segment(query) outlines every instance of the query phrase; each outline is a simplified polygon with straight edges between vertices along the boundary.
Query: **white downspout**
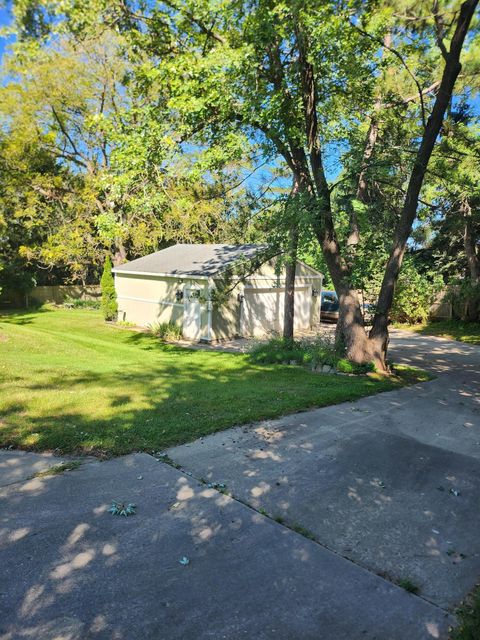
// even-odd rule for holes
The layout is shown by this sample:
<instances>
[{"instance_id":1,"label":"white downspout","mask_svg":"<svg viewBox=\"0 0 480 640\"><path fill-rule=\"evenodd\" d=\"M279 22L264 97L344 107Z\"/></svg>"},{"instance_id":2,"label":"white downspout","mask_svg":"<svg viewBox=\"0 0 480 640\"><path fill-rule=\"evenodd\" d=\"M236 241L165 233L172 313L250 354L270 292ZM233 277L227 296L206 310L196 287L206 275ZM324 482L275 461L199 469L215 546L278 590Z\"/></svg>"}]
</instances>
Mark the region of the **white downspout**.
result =
<instances>
[{"instance_id":1,"label":"white downspout","mask_svg":"<svg viewBox=\"0 0 480 640\"><path fill-rule=\"evenodd\" d=\"M212 309L211 292L213 288L212 280L209 277L207 292L208 292L207 303L207 341L210 342L212 341Z\"/></svg>"}]
</instances>

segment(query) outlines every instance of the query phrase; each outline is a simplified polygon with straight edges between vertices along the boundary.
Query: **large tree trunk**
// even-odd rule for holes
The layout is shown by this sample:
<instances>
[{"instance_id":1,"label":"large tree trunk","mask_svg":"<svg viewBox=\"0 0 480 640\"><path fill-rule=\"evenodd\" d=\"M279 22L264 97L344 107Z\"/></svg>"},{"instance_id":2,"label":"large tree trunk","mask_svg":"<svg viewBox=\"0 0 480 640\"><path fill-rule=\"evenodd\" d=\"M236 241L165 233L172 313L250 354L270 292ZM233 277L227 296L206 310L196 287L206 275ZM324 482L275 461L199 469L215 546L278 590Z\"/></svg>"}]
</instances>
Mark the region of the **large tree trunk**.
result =
<instances>
[{"instance_id":1,"label":"large tree trunk","mask_svg":"<svg viewBox=\"0 0 480 640\"><path fill-rule=\"evenodd\" d=\"M284 308L284 314L283 335L284 339L294 340L294 314L295 292L295 279L297 259L298 237L298 227L292 226L289 231L289 243L285 268L285 285Z\"/></svg>"},{"instance_id":2,"label":"large tree trunk","mask_svg":"<svg viewBox=\"0 0 480 640\"><path fill-rule=\"evenodd\" d=\"M357 291L350 285L350 269L348 261L343 258L335 231L331 202L330 189L326 179L318 135L318 126L316 110L316 90L313 66L309 60L307 50L308 44L301 31L300 24L296 24L296 34L299 51L300 72L302 77L303 99L306 133L312 178L305 181L305 193L310 196L312 203L312 228L322 248L322 252L339 298L340 307L336 333L336 345L351 361L361 363L373 361L379 370L385 370L385 361L378 356L378 342L369 339L365 331L363 314ZM365 157L365 165L370 160L378 131L377 121L373 121L366 140ZM349 249L353 252L359 240L359 229L355 214L351 219L351 227L349 241ZM306 158L304 159L300 150L292 151L292 160L304 166L304 173L308 173ZM366 197L362 190L365 185L359 183L360 197Z\"/></svg>"},{"instance_id":3,"label":"large tree trunk","mask_svg":"<svg viewBox=\"0 0 480 640\"><path fill-rule=\"evenodd\" d=\"M407 243L416 215L420 191L422 187L426 170L450 100L456 80L461 69L460 57L464 41L477 5L479 0L466 0L461 7L455 30L450 46L450 50L447 56L440 86L437 94L432 112L426 124L420 146L416 155L415 163L410 178L400 219L395 230L393 243L386 267L378 300L373 325L369 335L372 341L381 352L380 356L385 364L388 341L388 319L393 300L395 286L401 267Z\"/></svg>"},{"instance_id":4,"label":"large tree trunk","mask_svg":"<svg viewBox=\"0 0 480 640\"><path fill-rule=\"evenodd\" d=\"M469 280L471 287L471 291L466 301L465 316L465 320L472 322L478 321L480 317L480 261L476 247L476 239L474 233L471 209L468 202L464 201L460 206L460 210L463 216L464 222L464 233L463 235L464 247L467 259Z\"/></svg>"}]
</instances>

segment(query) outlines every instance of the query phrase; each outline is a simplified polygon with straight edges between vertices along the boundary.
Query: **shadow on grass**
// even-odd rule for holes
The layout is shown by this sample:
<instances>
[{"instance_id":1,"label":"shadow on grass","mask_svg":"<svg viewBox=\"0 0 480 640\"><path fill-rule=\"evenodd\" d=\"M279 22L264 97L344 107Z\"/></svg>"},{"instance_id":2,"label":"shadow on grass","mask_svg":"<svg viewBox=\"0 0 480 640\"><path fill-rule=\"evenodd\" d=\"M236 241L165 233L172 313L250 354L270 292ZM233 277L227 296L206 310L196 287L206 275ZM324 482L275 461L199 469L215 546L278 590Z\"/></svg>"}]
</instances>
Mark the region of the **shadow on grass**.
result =
<instances>
[{"instance_id":1,"label":"shadow on grass","mask_svg":"<svg viewBox=\"0 0 480 640\"><path fill-rule=\"evenodd\" d=\"M316 375L298 368L285 366L253 366L245 356L228 354L211 354L206 362L199 353L179 350L185 358L163 360L160 365L143 368L139 364L121 371L96 372L91 370L43 374L41 379L24 379L22 386L22 397L28 394L28 401L15 399L3 406L4 423L0 425L1 443L23 448L104 454L121 454L136 450L155 451L235 425L249 423L302 410L351 400L400 386L388 380ZM212 367L212 356L217 366Z\"/></svg>"},{"instance_id":2,"label":"shadow on grass","mask_svg":"<svg viewBox=\"0 0 480 640\"><path fill-rule=\"evenodd\" d=\"M47 319L42 315L51 309L43 308L41 312L18 314L10 319L15 323L36 322L35 331L16 332L6 344L5 356L8 370L4 369L0 406L4 419L0 424L0 444L32 449L104 454L120 454L138 450L155 451L236 425L246 424L303 410L347 401L402 386L399 380L313 374L299 367L280 365L263 365L252 363L247 355L185 349L181 346L163 343L149 333L117 330L103 323L100 314L52 309Z\"/></svg>"},{"instance_id":3,"label":"shadow on grass","mask_svg":"<svg viewBox=\"0 0 480 640\"><path fill-rule=\"evenodd\" d=\"M48 306L44 306L21 310L15 309L0 309L0 322L20 326L34 323L36 320L39 314L53 312L54 310Z\"/></svg>"}]
</instances>

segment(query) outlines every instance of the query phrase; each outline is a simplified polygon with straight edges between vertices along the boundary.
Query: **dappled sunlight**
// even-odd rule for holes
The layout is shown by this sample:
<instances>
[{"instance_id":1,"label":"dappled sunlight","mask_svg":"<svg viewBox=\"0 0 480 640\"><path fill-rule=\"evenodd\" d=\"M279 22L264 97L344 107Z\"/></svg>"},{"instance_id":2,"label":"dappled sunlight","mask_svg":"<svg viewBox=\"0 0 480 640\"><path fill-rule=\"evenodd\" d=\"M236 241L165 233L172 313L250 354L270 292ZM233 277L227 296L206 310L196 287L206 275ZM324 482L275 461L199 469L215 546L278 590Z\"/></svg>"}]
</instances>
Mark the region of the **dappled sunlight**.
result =
<instances>
[{"instance_id":1,"label":"dappled sunlight","mask_svg":"<svg viewBox=\"0 0 480 640\"><path fill-rule=\"evenodd\" d=\"M258 449L253 451L248 455L253 459L264 460L269 459L275 462L281 462L282 460L281 456L269 450L262 450Z\"/></svg>"},{"instance_id":2,"label":"dappled sunlight","mask_svg":"<svg viewBox=\"0 0 480 640\"><path fill-rule=\"evenodd\" d=\"M12 531L4 530L0 530L0 541L2 537L2 533L7 533L7 540L10 542L16 542L20 540L29 534L31 530L30 527L21 527L23 528L16 529Z\"/></svg>"},{"instance_id":3,"label":"dappled sunlight","mask_svg":"<svg viewBox=\"0 0 480 640\"><path fill-rule=\"evenodd\" d=\"M68 562L63 563L59 565L51 572L50 577L55 580L63 579L69 576L74 571L85 567L95 558L95 552L91 550L83 552L77 554Z\"/></svg>"},{"instance_id":4,"label":"dappled sunlight","mask_svg":"<svg viewBox=\"0 0 480 640\"><path fill-rule=\"evenodd\" d=\"M193 489L189 486L188 485L184 485L184 486L180 488L176 495L176 499L179 501L185 501L191 499L194 495Z\"/></svg>"},{"instance_id":5,"label":"dappled sunlight","mask_svg":"<svg viewBox=\"0 0 480 640\"><path fill-rule=\"evenodd\" d=\"M308 563L311 559L311 555L307 548L303 547L302 548L296 549L294 551L294 558L298 560L303 563Z\"/></svg>"},{"instance_id":6,"label":"dappled sunlight","mask_svg":"<svg viewBox=\"0 0 480 640\"><path fill-rule=\"evenodd\" d=\"M177 628L188 615L189 606L202 613L217 602L226 615L234 602L239 615L248 615L236 590L230 597L231 586L218 598L219 588L227 573L233 575L242 595L254 579L257 589L256 600L272 592L279 607L289 606L282 598L293 589L304 600L329 585L328 589L341 589L335 578L343 559L329 553L305 538L300 529L295 533L258 512L244 507L230 497L148 456L140 454L101 463L84 464L78 472L57 477L57 483L46 483L42 493L10 491L18 518L31 514L32 526L22 537L9 543L14 553L8 557L8 572L16 571L15 602L4 628L14 637L19 629L33 637L78 638L100 635L126 640L133 636L128 620L134 606L136 626L145 637L157 632L159 638L170 615L175 617ZM263 464L278 469L273 482L242 476L245 482L250 482L259 502L272 498L277 514L288 510L290 527L296 522L295 510L298 504L297 475L291 477L282 464L268 458L249 459L248 464L260 471ZM138 512L130 518L115 517L106 511L110 499L118 496L136 502ZM356 474L347 485L363 491L379 492L378 477ZM32 558L29 565L17 562L41 542L43 553ZM50 505L48 514L39 509L39 499ZM29 535L43 532L48 525L48 536L42 539ZM312 511L305 525L314 530ZM358 571L351 562L340 570ZM368 602L371 592L369 587L362 596ZM211 477L229 480L216 471ZM182 566L179 561L186 556L189 566ZM309 493L314 504L319 494ZM20 528L3 524L12 532ZM370 574L361 571L362 580Z\"/></svg>"},{"instance_id":7,"label":"dappled sunlight","mask_svg":"<svg viewBox=\"0 0 480 640\"><path fill-rule=\"evenodd\" d=\"M192 525L191 534L196 544L198 544L209 541L215 536L219 534L222 528L220 524L214 525L209 525L207 519L203 518L193 518Z\"/></svg>"},{"instance_id":8,"label":"dappled sunlight","mask_svg":"<svg viewBox=\"0 0 480 640\"><path fill-rule=\"evenodd\" d=\"M42 608L47 607L54 603L55 597L53 594L45 595L46 588L44 585L36 584L29 588L26 593L23 602L21 603L19 611L22 616L27 617L33 616Z\"/></svg>"},{"instance_id":9,"label":"dappled sunlight","mask_svg":"<svg viewBox=\"0 0 480 640\"><path fill-rule=\"evenodd\" d=\"M85 535L89 530L91 526L86 523L81 523L76 526L72 532L67 540L65 547L67 549L72 546L78 543Z\"/></svg>"},{"instance_id":10,"label":"dappled sunlight","mask_svg":"<svg viewBox=\"0 0 480 640\"><path fill-rule=\"evenodd\" d=\"M268 483L262 481L258 485L254 487L250 490L250 495L251 493L252 497L257 498L261 496L270 491L271 487Z\"/></svg>"},{"instance_id":11,"label":"dappled sunlight","mask_svg":"<svg viewBox=\"0 0 480 640\"><path fill-rule=\"evenodd\" d=\"M348 494L347 494L349 498L358 502L358 503L362 503L362 498L358 495L357 488L355 487L348 487Z\"/></svg>"},{"instance_id":12,"label":"dappled sunlight","mask_svg":"<svg viewBox=\"0 0 480 640\"><path fill-rule=\"evenodd\" d=\"M41 493L44 488L46 482L46 478L41 479L39 478L33 478L29 481L24 483L19 487L19 491L23 492L36 493Z\"/></svg>"},{"instance_id":13,"label":"dappled sunlight","mask_svg":"<svg viewBox=\"0 0 480 640\"><path fill-rule=\"evenodd\" d=\"M431 638L438 639L440 638L440 632L438 624L433 622L427 622L425 626L426 626L426 630Z\"/></svg>"},{"instance_id":14,"label":"dappled sunlight","mask_svg":"<svg viewBox=\"0 0 480 640\"><path fill-rule=\"evenodd\" d=\"M253 430L256 434L266 442L270 443L274 443L281 440L286 436L285 431L281 430L277 430L269 429L263 425L258 427Z\"/></svg>"}]
</instances>

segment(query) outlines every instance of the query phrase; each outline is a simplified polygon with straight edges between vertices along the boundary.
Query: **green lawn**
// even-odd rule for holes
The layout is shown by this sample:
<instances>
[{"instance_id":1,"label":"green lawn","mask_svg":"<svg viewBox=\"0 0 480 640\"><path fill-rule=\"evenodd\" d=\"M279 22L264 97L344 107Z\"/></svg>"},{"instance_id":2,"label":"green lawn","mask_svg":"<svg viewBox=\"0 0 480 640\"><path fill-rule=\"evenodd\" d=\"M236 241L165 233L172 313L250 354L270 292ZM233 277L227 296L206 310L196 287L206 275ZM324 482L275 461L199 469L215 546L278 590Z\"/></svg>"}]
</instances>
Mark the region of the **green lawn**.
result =
<instances>
[{"instance_id":1,"label":"green lawn","mask_svg":"<svg viewBox=\"0 0 480 640\"><path fill-rule=\"evenodd\" d=\"M444 320L442 321L431 321L426 324L414 325L409 325L399 324L395 325L397 328L411 330L418 332L425 335L434 335L470 344L480 344L480 323L469 323L456 320Z\"/></svg>"},{"instance_id":2,"label":"green lawn","mask_svg":"<svg viewBox=\"0 0 480 640\"><path fill-rule=\"evenodd\" d=\"M106 325L96 311L43 308L39 311L0 315L0 445L34 449L101 454L119 454L137 450L158 451L169 445L187 441L230 426L272 417L307 408L335 403L394 388L402 384L405 380L361 377L324 376L293 366L252 364L247 355L188 350L162 343L146 334ZM405 372L410 382L425 378L424 373L414 374Z\"/></svg>"}]
</instances>

